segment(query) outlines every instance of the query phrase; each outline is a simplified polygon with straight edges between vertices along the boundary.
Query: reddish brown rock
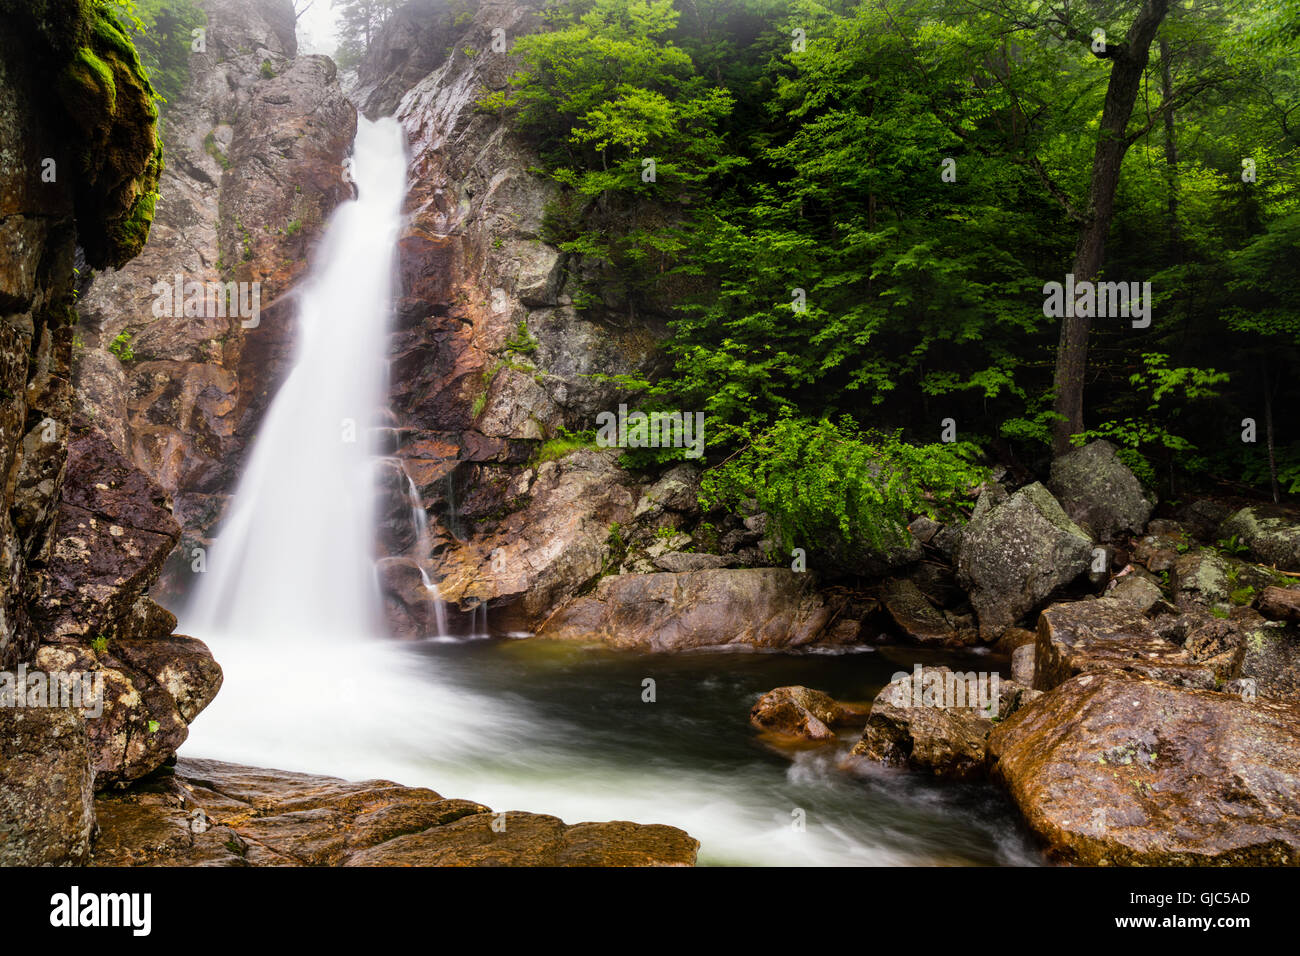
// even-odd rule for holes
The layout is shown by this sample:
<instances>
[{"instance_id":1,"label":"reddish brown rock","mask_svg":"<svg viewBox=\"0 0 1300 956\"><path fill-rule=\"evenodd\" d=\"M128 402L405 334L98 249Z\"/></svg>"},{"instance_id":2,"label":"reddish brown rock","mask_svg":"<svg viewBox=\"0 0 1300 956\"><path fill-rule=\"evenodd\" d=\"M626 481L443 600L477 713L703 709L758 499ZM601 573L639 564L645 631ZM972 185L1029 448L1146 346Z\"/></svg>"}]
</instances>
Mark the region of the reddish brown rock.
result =
<instances>
[{"instance_id":1,"label":"reddish brown rock","mask_svg":"<svg viewBox=\"0 0 1300 956\"><path fill-rule=\"evenodd\" d=\"M1139 675L1109 672L1077 676L1027 705L993 730L987 743L993 777L1007 788L1033 830L1046 842L1053 858L1081 865L1300 865L1300 706L1296 702L1246 701L1228 694L1180 688Z\"/></svg>"},{"instance_id":2,"label":"reddish brown rock","mask_svg":"<svg viewBox=\"0 0 1300 956\"><path fill-rule=\"evenodd\" d=\"M1213 688L1218 676L1212 666L1199 662L1184 648L1157 633L1147 618L1131 605L1109 599L1100 599L1055 604L1040 613L1036 646L1034 689L1049 690L1080 673L1113 670L1133 671L1185 686Z\"/></svg>"},{"instance_id":3,"label":"reddish brown rock","mask_svg":"<svg viewBox=\"0 0 1300 956\"><path fill-rule=\"evenodd\" d=\"M825 693L802 686L795 685L777 688L762 695L750 711L750 723L764 732L780 737L817 741L827 741L837 739L832 728L862 725L870 708L838 702Z\"/></svg>"},{"instance_id":4,"label":"reddish brown rock","mask_svg":"<svg viewBox=\"0 0 1300 956\"><path fill-rule=\"evenodd\" d=\"M695 863L699 843L678 828L622 822L567 824L555 817L517 811L495 813L486 806L380 780L351 782L329 777L244 767L215 761L180 759L174 771L163 770L126 792L100 795L96 804L101 830L91 863L98 866L170 865L415 866L687 866Z\"/></svg>"},{"instance_id":5,"label":"reddish brown rock","mask_svg":"<svg viewBox=\"0 0 1300 956\"><path fill-rule=\"evenodd\" d=\"M601 641L615 647L657 651L677 651L705 647L789 648L808 644L820 639L832 613L824 597L816 591L810 575L779 568L751 569L724 569L676 574L669 573L612 575L601 579L592 595L578 598L552 616L536 635L543 639Z\"/></svg>"}]
</instances>

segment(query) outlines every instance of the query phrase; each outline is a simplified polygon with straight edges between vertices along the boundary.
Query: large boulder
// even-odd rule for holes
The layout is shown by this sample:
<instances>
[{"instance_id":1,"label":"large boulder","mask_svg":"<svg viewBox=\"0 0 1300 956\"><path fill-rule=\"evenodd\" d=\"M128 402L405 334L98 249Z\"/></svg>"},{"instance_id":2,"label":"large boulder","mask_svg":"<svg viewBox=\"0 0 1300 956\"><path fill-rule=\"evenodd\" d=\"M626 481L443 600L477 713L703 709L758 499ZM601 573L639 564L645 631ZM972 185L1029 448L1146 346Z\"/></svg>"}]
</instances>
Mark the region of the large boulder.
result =
<instances>
[{"instance_id":1,"label":"large boulder","mask_svg":"<svg viewBox=\"0 0 1300 956\"><path fill-rule=\"evenodd\" d=\"M1224 539L1234 539L1248 548L1252 557L1261 562L1288 571L1300 571L1300 524L1293 515L1280 509L1256 506L1240 509L1223 522L1219 529L1219 536Z\"/></svg>"},{"instance_id":2,"label":"large boulder","mask_svg":"<svg viewBox=\"0 0 1300 956\"><path fill-rule=\"evenodd\" d=\"M601 641L616 647L658 651L674 651L705 647L744 646L759 648L788 648L810 644L820 638L831 616L832 608L815 588L810 575L780 568L710 570L677 574L668 573L611 575L601 579L593 593L576 599L552 616L538 633L538 638Z\"/></svg>"},{"instance_id":3,"label":"large boulder","mask_svg":"<svg viewBox=\"0 0 1300 956\"><path fill-rule=\"evenodd\" d=\"M882 584L879 591L879 601L899 631L916 643L934 645L956 645L962 643L961 637L938 609L934 607L911 579L890 579Z\"/></svg>"},{"instance_id":4,"label":"large boulder","mask_svg":"<svg viewBox=\"0 0 1300 956\"><path fill-rule=\"evenodd\" d=\"M955 672L946 667L915 667L913 674L900 673L876 697L862 735L845 765L851 768L860 760L907 768L950 779L967 780L982 777L985 771L985 742L995 723L1038 695L1023 686L991 674Z\"/></svg>"},{"instance_id":5,"label":"large boulder","mask_svg":"<svg viewBox=\"0 0 1300 956\"><path fill-rule=\"evenodd\" d=\"M1148 619L1133 605L1112 598L1057 603L1041 612L1037 633L1034 686L1037 690L1049 690L1081 673L1108 670L1134 671L1184 686L1213 688L1219 680L1231 678L1231 663L1225 663L1221 672L1210 662L1202 663L1194 659L1187 649L1157 632Z\"/></svg>"},{"instance_id":6,"label":"large boulder","mask_svg":"<svg viewBox=\"0 0 1300 956\"><path fill-rule=\"evenodd\" d=\"M1065 512L1096 540L1109 541L1127 533L1140 533L1151 516L1155 503L1132 472L1116 455L1116 447L1108 441L1096 440L1055 459L1052 464L1049 487Z\"/></svg>"},{"instance_id":7,"label":"large boulder","mask_svg":"<svg viewBox=\"0 0 1300 956\"><path fill-rule=\"evenodd\" d=\"M959 579L969 592L970 600L978 616L982 636L994 638L1062 587L1070 584L1089 570L1094 545L1088 534L1070 520L1050 493L1040 483L1031 484L1007 498L999 489L985 490L963 535L957 565Z\"/></svg>"},{"instance_id":8,"label":"large boulder","mask_svg":"<svg viewBox=\"0 0 1300 956\"><path fill-rule=\"evenodd\" d=\"M1300 703L1244 700L1219 692L1183 689L1139 675L1108 672L1079 675L1027 705L991 731L987 744L993 777L1007 788L1031 827L1047 844L1053 858L1080 865L1300 865Z\"/></svg>"},{"instance_id":9,"label":"large boulder","mask_svg":"<svg viewBox=\"0 0 1300 956\"><path fill-rule=\"evenodd\" d=\"M684 832L670 826L612 822L567 824L556 817L516 811L498 813L470 800L445 798L429 789L405 787L383 780L352 782L330 777L246 767L214 761L181 758L173 771L165 769L129 792L100 795L96 803L101 830L92 861L96 866L187 865L272 866L688 866L694 864L699 843Z\"/></svg>"},{"instance_id":10,"label":"large boulder","mask_svg":"<svg viewBox=\"0 0 1300 956\"><path fill-rule=\"evenodd\" d=\"M22 709L6 706L0 708L0 831L0 866L23 866L82 864L88 861L95 824L93 798L93 772L88 753L85 721L79 709L48 707Z\"/></svg>"}]
</instances>

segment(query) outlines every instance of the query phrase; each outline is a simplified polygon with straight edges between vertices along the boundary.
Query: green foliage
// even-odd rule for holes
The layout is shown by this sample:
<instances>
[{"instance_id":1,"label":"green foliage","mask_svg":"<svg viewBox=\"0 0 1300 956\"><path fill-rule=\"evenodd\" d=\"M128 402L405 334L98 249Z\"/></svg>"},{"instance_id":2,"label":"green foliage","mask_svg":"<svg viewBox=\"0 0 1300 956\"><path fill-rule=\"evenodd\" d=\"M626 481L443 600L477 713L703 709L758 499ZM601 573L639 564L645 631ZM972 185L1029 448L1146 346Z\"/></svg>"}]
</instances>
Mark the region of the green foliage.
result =
<instances>
[{"instance_id":1,"label":"green foliage","mask_svg":"<svg viewBox=\"0 0 1300 956\"><path fill-rule=\"evenodd\" d=\"M533 354L540 344L527 327L526 321L520 320L513 335L505 342L504 347L507 351L512 351L524 355Z\"/></svg>"},{"instance_id":2,"label":"green foliage","mask_svg":"<svg viewBox=\"0 0 1300 956\"><path fill-rule=\"evenodd\" d=\"M121 362L131 362L134 358L134 353L131 344L132 336L127 331L123 331L117 334L108 347L109 351L118 358Z\"/></svg>"},{"instance_id":3,"label":"green foliage","mask_svg":"<svg viewBox=\"0 0 1300 956\"><path fill-rule=\"evenodd\" d=\"M277 75L273 65L269 59L263 59L261 63L259 71L263 79L272 79Z\"/></svg>"},{"instance_id":4,"label":"green foliage","mask_svg":"<svg viewBox=\"0 0 1300 956\"><path fill-rule=\"evenodd\" d=\"M785 550L796 547L833 554L843 563L906 541L906 525L916 513L950 521L958 516L962 507L970 505L972 492L985 476L983 469L971 463L978 449L961 443L918 446L903 442L898 434L862 433L847 416L837 423L782 415L772 426L754 435L739 453L705 473L701 497L708 507L735 507L743 500L752 497L769 516L778 546Z\"/></svg>"},{"instance_id":5,"label":"green foliage","mask_svg":"<svg viewBox=\"0 0 1300 956\"><path fill-rule=\"evenodd\" d=\"M99 635L91 641L91 646L96 654L102 654L107 650L108 642L108 638L103 635Z\"/></svg>"},{"instance_id":6,"label":"green foliage","mask_svg":"<svg viewBox=\"0 0 1300 956\"><path fill-rule=\"evenodd\" d=\"M539 446L529 465L535 467L545 462L563 458L578 450L596 448L595 430L586 430L578 432L571 432L561 427L557 436L546 441Z\"/></svg>"},{"instance_id":7,"label":"green foliage","mask_svg":"<svg viewBox=\"0 0 1300 956\"><path fill-rule=\"evenodd\" d=\"M193 30L206 25L206 15L194 0L96 0L97 5L110 11L126 31L133 44L158 100L165 108L180 96L188 80Z\"/></svg>"}]
</instances>

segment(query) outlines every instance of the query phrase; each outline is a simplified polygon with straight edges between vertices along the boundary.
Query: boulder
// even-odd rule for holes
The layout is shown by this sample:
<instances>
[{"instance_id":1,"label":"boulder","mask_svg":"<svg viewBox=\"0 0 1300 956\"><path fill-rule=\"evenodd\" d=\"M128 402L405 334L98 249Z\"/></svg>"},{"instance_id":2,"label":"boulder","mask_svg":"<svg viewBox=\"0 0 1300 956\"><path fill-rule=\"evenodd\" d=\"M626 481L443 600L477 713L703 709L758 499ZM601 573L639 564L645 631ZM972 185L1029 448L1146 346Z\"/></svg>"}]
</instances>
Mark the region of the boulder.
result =
<instances>
[{"instance_id":1,"label":"boulder","mask_svg":"<svg viewBox=\"0 0 1300 956\"><path fill-rule=\"evenodd\" d=\"M246 767L214 761L183 758L128 791L101 795L96 802L101 830L92 861L95 866L200 865L261 866L688 866L694 864L699 843L678 828L622 822L567 824L555 817L516 811L497 813L473 801L445 798L430 789L405 787L383 780L352 782L330 777Z\"/></svg>"},{"instance_id":2,"label":"boulder","mask_svg":"<svg viewBox=\"0 0 1300 956\"><path fill-rule=\"evenodd\" d=\"M953 672L949 668L916 666L912 675L901 673L876 697L861 738L854 747L845 766L852 768L859 759L926 772L938 777L966 780L982 777L985 771L985 740L997 721L1037 695L1027 688L992 675Z\"/></svg>"},{"instance_id":3,"label":"boulder","mask_svg":"<svg viewBox=\"0 0 1300 956\"><path fill-rule=\"evenodd\" d=\"M1145 491L1133 472L1116 456L1116 446L1105 440L1095 440L1056 459L1052 463L1049 487L1066 514L1098 541L1111 541L1126 533L1141 533L1154 509L1154 497Z\"/></svg>"},{"instance_id":4,"label":"boulder","mask_svg":"<svg viewBox=\"0 0 1300 956\"><path fill-rule=\"evenodd\" d=\"M656 651L675 651L707 647L785 648L802 646L820 639L833 611L823 596L816 591L810 575L781 568L723 569L683 573L627 574L604 576L591 594L576 599L555 613L536 634L538 638L601 641L616 647Z\"/></svg>"},{"instance_id":5,"label":"boulder","mask_svg":"<svg viewBox=\"0 0 1300 956\"><path fill-rule=\"evenodd\" d=\"M1234 538L1249 549L1251 556L1262 563L1287 571L1300 571L1300 524L1293 515L1280 509L1261 506L1251 506L1240 509L1225 520L1218 530L1222 539Z\"/></svg>"},{"instance_id":6,"label":"boulder","mask_svg":"<svg viewBox=\"0 0 1300 956\"><path fill-rule=\"evenodd\" d=\"M1228 694L1179 688L1143 676L1112 671L1079 675L1033 701L993 729L987 742L991 773L1008 790L1030 826L1059 861L1081 865L1300 865L1300 703L1256 701L1249 703Z\"/></svg>"},{"instance_id":7,"label":"boulder","mask_svg":"<svg viewBox=\"0 0 1300 956\"><path fill-rule=\"evenodd\" d=\"M1256 591L1273 583L1274 578L1268 571L1224 554L1210 550L1197 550L1179 555L1174 562L1170 574L1170 591L1176 605L1185 609L1195 606L1207 607L1215 605L1249 604Z\"/></svg>"},{"instance_id":8,"label":"boulder","mask_svg":"<svg viewBox=\"0 0 1300 956\"><path fill-rule=\"evenodd\" d=\"M860 725L866 717L868 709L838 702L825 693L802 686L795 685L776 688L762 695L751 710L749 718L752 725L775 736L817 741L836 740L832 727Z\"/></svg>"},{"instance_id":9,"label":"boulder","mask_svg":"<svg viewBox=\"0 0 1300 956\"><path fill-rule=\"evenodd\" d=\"M1004 493L986 489L962 537L957 566L959 581L969 590L970 600L978 616L982 636L994 636L1015 623L1059 589L1070 584L1089 570L1094 545L1087 534L1069 519L1049 492L1037 482L1000 501Z\"/></svg>"},{"instance_id":10,"label":"boulder","mask_svg":"<svg viewBox=\"0 0 1300 956\"><path fill-rule=\"evenodd\" d=\"M1134 671L1184 686L1214 688L1217 676L1213 666L1197 663L1185 648L1158 633L1147 618L1131 605L1108 598L1054 604L1040 614L1037 636L1034 689L1047 691L1081 673L1112 670Z\"/></svg>"},{"instance_id":11,"label":"boulder","mask_svg":"<svg viewBox=\"0 0 1300 956\"><path fill-rule=\"evenodd\" d=\"M1165 598L1158 583L1142 573L1130 571L1112 580L1105 595L1110 599L1131 606L1141 613L1145 613Z\"/></svg>"},{"instance_id":12,"label":"boulder","mask_svg":"<svg viewBox=\"0 0 1300 956\"><path fill-rule=\"evenodd\" d=\"M88 750L85 721L79 709L49 707L22 709L0 706L0 866L82 865L89 859L95 824L93 797L93 772Z\"/></svg>"},{"instance_id":13,"label":"boulder","mask_svg":"<svg viewBox=\"0 0 1300 956\"><path fill-rule=\"evenodd\" d=\"M100 704L86 713L85 728L96 790L121 785L153 771L171 757L188 736L188 724L211 702L222 684L221 670L204 644L196 639L177 635L157 639L112 640L102 652L86 645L67 643L42 646L36 657L36 667L47 673L79 673L98 683Z\"/></svg>"},{"instance_id":14,"label":"boulder","mask_svg":"<svg viewBox=\"0 0 1300 956\"><path fill-rule=\"evenodd\" d=\"M955 645L961 643L956 632L939 610L934 607L911 579L890 579L880 586L879 600L899 631L912 640L924 645Z\"/></svg>"}]
</instances>

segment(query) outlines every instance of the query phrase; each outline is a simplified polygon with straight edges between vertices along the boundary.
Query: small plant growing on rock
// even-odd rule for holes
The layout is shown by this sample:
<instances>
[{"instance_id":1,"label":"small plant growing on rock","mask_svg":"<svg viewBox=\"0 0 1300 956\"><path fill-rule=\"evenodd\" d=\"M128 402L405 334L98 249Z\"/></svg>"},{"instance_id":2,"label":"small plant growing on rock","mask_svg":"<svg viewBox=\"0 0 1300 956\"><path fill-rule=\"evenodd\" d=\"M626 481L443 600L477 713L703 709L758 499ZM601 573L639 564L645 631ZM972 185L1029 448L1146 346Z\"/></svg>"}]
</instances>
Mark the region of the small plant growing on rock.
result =
<instances>
[{"instance_id":1,"label":"small plant growing on rock","mask_svg":"<svg viewBox=\"0 0 1300 956\"><path fill-rule=\"evenodd\" d=\"M260 69L261 76L265 79L271 79L275 77L276 73L272 64L268 59L264 59L261 64Z\"/></svg>"},{"instance_id":2,"label":"small plant growing on rock","mask_svg":"<svg viewBox=\"0 0 1300 956\"><path fill-rule=\"evenodd\" d=\"M101 635L93 639L91 643L92 648L96 654L101 654L106 651L108 643L108 637Z\"/></svg>"},{"instance_id":3,"label":"small plant growing on rock","mask_svg":"<svg viewBox=\"0 0 1300 956\"><path fill-rule=\"evenodd\" d=\"M108 347L109 351L122 362L131 362L134 358L134 353L131 344L132 337L127 331L121 331L113 340Z\"/></svg>"},{"instance_id":4,"label":"small plant growing on rock","mask_svg":"<svg viewBox=\"0 0 1300 956\"><path fill-rule=\"evenodd\" d=\"M536 351L539 345L538 339L532 335L525 321L521 320L514 333L505 343L505 350L525 355L531 354Z\"/></svg>"}]
</instances>

